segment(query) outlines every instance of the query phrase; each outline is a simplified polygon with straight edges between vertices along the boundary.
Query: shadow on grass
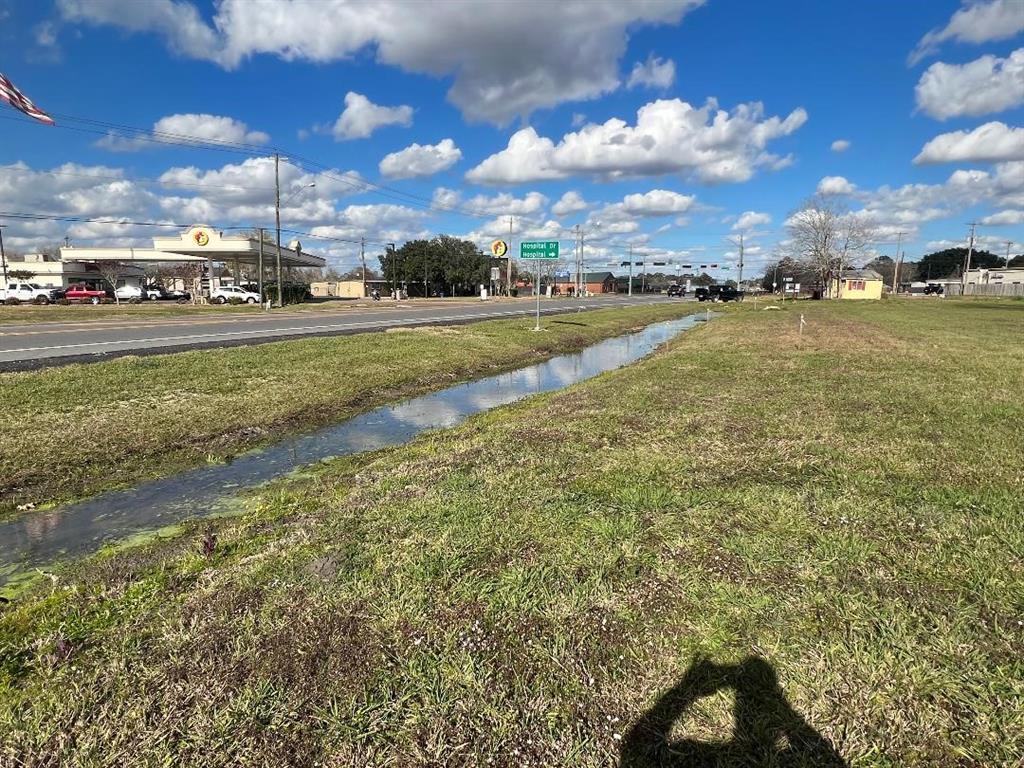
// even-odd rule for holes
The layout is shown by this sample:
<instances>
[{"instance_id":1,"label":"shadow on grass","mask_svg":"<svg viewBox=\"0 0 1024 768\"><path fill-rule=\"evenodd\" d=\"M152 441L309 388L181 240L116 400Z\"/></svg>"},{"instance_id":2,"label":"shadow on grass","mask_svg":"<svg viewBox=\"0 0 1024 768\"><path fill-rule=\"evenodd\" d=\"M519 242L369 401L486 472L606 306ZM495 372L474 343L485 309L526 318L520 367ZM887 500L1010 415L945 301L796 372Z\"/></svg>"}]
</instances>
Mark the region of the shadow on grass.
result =
<instances>
[{"instance_id":1,"label":"shadow on grass","mask_svg":"<svg viewBox=\"0 0 1024 768\"><path fill-rule=\"evenodd\" d=\"M827 740L813 729L787 702L771 665L759 657L749 657L737 665L718 665L706 659L697 659L678 683L662 695L655 705L632 726L623 739L620 751L620 768L701 768L705 766L757 766L839 768L848 765ZM734 722L732 734L722 734L723 739L709 742L686 738L671 740L673 727L684 722L689 708L699 699L732 688L735 693Z\"/></svg>"}]
</instances>

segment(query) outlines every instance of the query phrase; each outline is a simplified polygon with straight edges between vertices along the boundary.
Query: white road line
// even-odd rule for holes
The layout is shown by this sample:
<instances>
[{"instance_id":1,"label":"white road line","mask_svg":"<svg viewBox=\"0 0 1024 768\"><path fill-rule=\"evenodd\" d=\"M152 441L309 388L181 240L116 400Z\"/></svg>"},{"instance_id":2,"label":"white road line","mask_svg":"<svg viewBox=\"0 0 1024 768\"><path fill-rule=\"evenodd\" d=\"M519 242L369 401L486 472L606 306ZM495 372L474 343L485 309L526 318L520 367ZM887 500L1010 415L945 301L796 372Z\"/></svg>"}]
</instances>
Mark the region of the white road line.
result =
<instances>
[{"instance_id":1,"label":"white road line","mask_svg":"<svg viewBox=\"0 0 1024 768\"><path fill-rule=\"evenodd\" d=\"M213 333L90 342L62 345L30 347L0 350L0 356L19 353L88 348L107 346L149 344L157 342L186 342L210 338L221 338L231 336L241 337L248 336L255 339L267 336L272 337L292 335L321 330L336 330L358 328L369 326L385 327L399 325L410 325L502 316L535 314L535 309L518 309L502 311L419 318L395 318L387 321L375 320L356 323L322 324L307 326L266 329L262 332L253 329L240 331L222 331ZM565 307L541 308L541 314L565 313ZM581 305L573 308L584 309L598 309L600 305ZM615 302L621 305L626 304L635 304L639 302ZM606 306L611 303L606 300L600 304Z\"/></svg>"}]
</instances>

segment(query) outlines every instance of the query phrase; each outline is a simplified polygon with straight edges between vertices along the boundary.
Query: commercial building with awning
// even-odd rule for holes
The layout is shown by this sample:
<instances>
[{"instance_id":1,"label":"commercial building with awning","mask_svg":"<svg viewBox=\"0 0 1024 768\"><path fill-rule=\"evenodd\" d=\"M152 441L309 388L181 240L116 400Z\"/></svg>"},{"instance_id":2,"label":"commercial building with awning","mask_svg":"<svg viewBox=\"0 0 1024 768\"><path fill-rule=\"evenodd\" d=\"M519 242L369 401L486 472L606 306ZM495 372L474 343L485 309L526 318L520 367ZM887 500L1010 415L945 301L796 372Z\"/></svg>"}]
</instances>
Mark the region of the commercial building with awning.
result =
<instances>
[{"instance_id":1,"label":"commercial building with awning","mask_svg":"<svg viewBox=\"0 0 1024 768\"><path fill-rule=\"evenodd\" d=\"M92 262L109 261L125 263L214 262L230 265L260 266L261 261L265 269L277 265L278 253L275 243L261 242L256 238L245 236L226 236L209 226L195 226L180 235L153 238L153 248L120 247L84 248L71 246L60 248L61 261ZM327 263L322 258L303 252L299 241L295 241L280 249L280 265L285 268L323 268Z\"/></svg>"}]
</instances>

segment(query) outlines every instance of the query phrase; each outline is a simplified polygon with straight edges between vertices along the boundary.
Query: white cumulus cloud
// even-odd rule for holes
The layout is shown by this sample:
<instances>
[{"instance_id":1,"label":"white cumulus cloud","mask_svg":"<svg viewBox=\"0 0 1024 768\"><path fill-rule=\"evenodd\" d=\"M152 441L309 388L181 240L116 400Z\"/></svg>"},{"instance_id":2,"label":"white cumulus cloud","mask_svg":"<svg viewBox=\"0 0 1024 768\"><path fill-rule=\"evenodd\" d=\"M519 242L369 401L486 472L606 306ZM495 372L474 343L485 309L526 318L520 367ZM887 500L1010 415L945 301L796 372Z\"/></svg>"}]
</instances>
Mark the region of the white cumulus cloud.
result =
<instances>
[{"instance_id":1,"label":"white cumulus cloud","mask_svg":"<svg viewBox=\"0 0 1024 768\"><path fill-rule=\"evenodd\" d=\"M746 231L758 226L770 224L773 218L767 213L751 211L747 211L741 214L731 228L735 231Z\"/></svg>"},{"instance_id":2,"label":"white cumulus cloud","mask_svg":"<svg viewBox=\"0 0 1024 768\"><path fill-rule=\"evenodd\" d=\"M834 152L840 153L844 152L850 148L851 144L850 140L842 139L838 139L833 141L831 145L831 150Z\"/></svg>"},{"instance_id":3,"label":"white cumulus cloud","mask_svg":"<svg viewBox=\"0 0 1024 768\"><path fill-rule=\"evenodd\" d=\"M345 140L367 138L378 128L390 125L410 126L412 122L413 107L405 105L391 107L374 104L365 96L351 91L346 94L344 101L345 107L332 128L332 132L336 140Z\"/></svg>"},{"instance_id":4,"label":"white cumulus cloud","mask_svg":"<svg viewBox=\"0 0 1024 768\"><path fill-rule=\"evenodd\" d=\"M186 56L213 61L227 68L236 68L249 57L264 54L291 60L330 62L349 58L368 50L379 63L453 81L447 97L470 120L501 124L556 104L599 97L619 87L619 64L633 30L646 25L678 24L689 10L702 4L703 0L567 0L563 2L492 2L473 8L461 0L436 0L428 6L411 6L407 0L377 0L371 5L362 0L292 0L288 3L223 0L215 4L212 18L208 23L193 1L185 0L57 0L65 21L116 26L134 32L151 32L162 36L172 49Z\"/></svg>"},{"instance_id":5,"label":"white cumulus cloud","mask_svg":"<svg viewBox=\"0 0 1024 768\"><path fill-rule=\"evenodd\" d=\"M690 210L696 200L695 196L682 194L669 190L655 189L644 193L637 193L626 195L621 202L608 204L591 214L587 221L590 226L600 226L604 233L625 234L639 230L639 220L669 216L680 216Z\"/></svg>"},{"instance_id":6,"label":"white cumulus cloud","mask_svg":"<svg viewBox=\"0 0 1024 768\"><path fill-rule=\"evenodd\" d=\"M808 114L799 107L785 117L766 117L761 103L742 104L729 111L719 109L716 100L710 99L700 109L678 99L652 101L639 109L635 127L616 117L600 125L590 123L578 131L565 134L557 144L528 127L517 131L511 138L506 149L490 156L467 173L466 178L474 183L501 184L565 178L573 175L592 176L610 179L679 173L690 175L705 183L748 181L758 167L784 168L788 159L766 152L769 141L792 134L804 124Z\"/></svg>"},{"instance_id":7,"label":"white cumulus cloud","mask_svg":"<svg viewBox=\"0 0 1024 768\"><path fill-rule=\"evenodd\" d=\"M942 134L928 142L914 159L914 164L931 164L951 162L992 162L1024 160L1024 128L1011 127L1001 122L993 121L982 125L971 131L958 131Z\"/></svg>"},{"instance_id":8,"label":"white cumulus cloud","mask_svg":"<svg viewBox=\"0 0 1024 768\"><path fill-rule=\"evenodd\" d=\"M670 59L662 59L652 55L644 62L636 62L627 81L627 88L632 89L641 86L662 89L669 88L675 81L675 62Z\"/></svg>"},{"instance_id":9,"label":"white cumulus cloud","mask_svg":"<svg viewBox=\"0 0 1024 768\"><path fill-rule=\"evenodd\" d=\"M490 197L483 195L478 195L466 201L464 207L475 212L498 215L529 215L541 212L548 202L548 198L539 192L530 192L520 199L508 193L503 193Z\"/></svg>"},{"instance_id":10,"label":"white cumulus cloud","mask_svg":"<svg viewBox=\"0 0 1024 768\"><path fill-rule=\"evenodd\" d=\"M379 169L382 175L391 178L413 178L430 176L451 167L461 159L462 153L451 138L447 138L434 145L422 145L415 143L404 149L387 155L379 162Z\"/></svg>"},{"instance_id":11,"label":"white cumulus cloud","mask_svg":"<svg viewBox=\"0 0 1024 768\"><path fill-rule=\"evenodd\" d=\"M112 131L96 142L97 146L114 151L129 152L165 144L235 144L264 145L271 139L267 133L250 129L244 122L228 117L202 113L187 113L166 116L155 122L151 133L140 136L128 136Z\"/></svg>"},{"instance_id":12,"label":"white cumulus cloud","mask_svg":"<svg viewBox=\"0 0 1024 768\"><path fill-rule=\"evenodd\" d=\"M1011 225L1017 225L1024 224L1024 210L1004 210L985 217L980 221L984 225L992 226Z\"/></svg>"},{"instance_id":13,"label":"white cumulus cloud","mask_svg":"<svg viewBox=\"0 0 1024 768\"><path fill-rule=\"evenodd\" d=\"M585 210L591 206L576 190L571 190L564 193L560 199L552 206L552 212L555 216L562 217L567 215Z\"/></svg>"},{"instance_id":14,"label":"white cumulus cloud","mask_svg":"<svg viewBox=\"0 0 1024 768\"><path fill-rule=\"evenodd\" d=\"M992 41L1010 39L1024 30L1024 11L1019 0L991 0L978 2L965 0L964 6L955 13L945 27L928 32L919 42L908 58L908 65L913 66L936 51L942 43L951 40L966 43L980 43Z\"/></svg>"},{"instance_id":15,"label":"white cumulus cloud","mask_svg":"<svg viewBox=\"0 0 1024 768\"><path fill-rule=\"evenodd\" d=\"M1019 48L1005 58L988 55L962 65L939 62L932 65L924 72L915 89L917 107L929 115L942 120L959 116L978 116L1002 111L1024 104L1024 48ZM1024 5L1020 12L1024 16Z\"/></svg>"},{"instance_id":16,"label":"white cumulus cloud","mask_svg":"<svg viewBox=\"0 0 1024 768\"><path fill-rule=\"evenodd\" d=\"M849 195L856 191L856 187L844 177L840 176L826 176L821 179L817 187L818 194L828 195Z\"/></svg>"}]
</instances>

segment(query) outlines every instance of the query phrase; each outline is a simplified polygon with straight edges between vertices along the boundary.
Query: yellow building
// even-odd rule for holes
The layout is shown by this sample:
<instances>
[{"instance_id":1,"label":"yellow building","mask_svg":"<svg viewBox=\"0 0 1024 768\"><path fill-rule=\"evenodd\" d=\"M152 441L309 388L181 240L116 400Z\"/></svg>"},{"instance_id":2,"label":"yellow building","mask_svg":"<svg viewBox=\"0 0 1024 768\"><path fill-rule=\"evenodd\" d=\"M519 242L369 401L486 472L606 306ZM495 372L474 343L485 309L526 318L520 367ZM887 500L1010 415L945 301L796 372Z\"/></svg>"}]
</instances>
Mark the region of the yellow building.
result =
<instances>
[{"instance_id":1,"label":"yellow building","mask_svg":"<svg viewBox=\"0 0 1024 768\"><path fill-rule=\"evenodd\" d=\"M872 269L846 270L834 283L832 295L840 299L860 299L877 300L881 298L883 290L883 277Z\"/></svg>"}]
</instances>

